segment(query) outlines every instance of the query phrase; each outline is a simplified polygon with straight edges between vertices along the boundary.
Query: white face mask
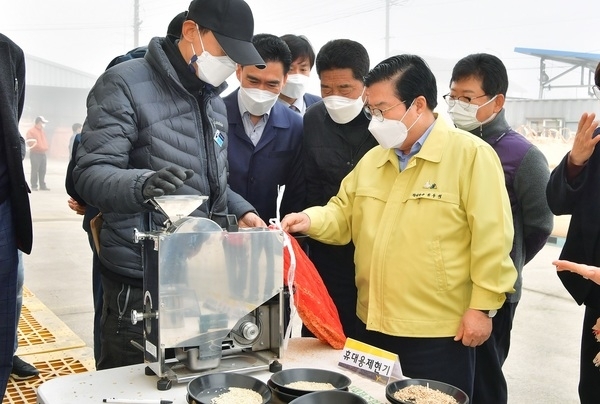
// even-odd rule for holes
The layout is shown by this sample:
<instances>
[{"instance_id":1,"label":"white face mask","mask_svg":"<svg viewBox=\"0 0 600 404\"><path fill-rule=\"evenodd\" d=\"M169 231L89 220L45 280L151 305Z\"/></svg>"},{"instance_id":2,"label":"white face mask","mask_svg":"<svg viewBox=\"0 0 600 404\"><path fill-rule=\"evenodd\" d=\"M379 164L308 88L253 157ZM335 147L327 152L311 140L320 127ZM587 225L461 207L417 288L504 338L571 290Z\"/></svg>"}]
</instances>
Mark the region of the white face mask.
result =
<instances>
[{"instance_id":1,"label":"white face mask","mask_svg":"<svg viewBox=\"0 0 600 404\"><path fill-rule=\"evenodd\" d=\"M277 101L279 94L264 90L253 88L248 88L240 87L240 91L241 101L244 106L252 115L261 116L269 112L273 106Z\"/></svg>"},{"instance_id":2,"label":"white face mask","mask_svg":"<svg viewBox=\"0 0 600 404\"><path fill-rule=\"evenodd\" d=\"M380 121L373 117L368 127L368 129L382 147L386 149L396 149L400 148L406 139L409 131L416 123L420 119L421 115L419 115L409 129L402 121L412 106L412 103L400 120L384 119Z\"/></svg>"},{"instance_id":3,"label":"white face mask","mask_svg":"<svg viewBox=\"0 0 600 404\"><path fill-rule=\"evenodd\" d=\"M361 96L355 99L339 96L330 96L323 98L324 105L333 121L339 124L345 124L351 121L358 116L359 113L363 110L364 102Z\"/></svg>"},{"instance_id":4,"label":"white face mask","mask_svg":"<svg viewBox=\"0 0 600 404\"><path fill-rule=\"evenodd\" d=\"M195 54L191 61L196 63L196 74L199 79L217 88L221 84L236 71L236 63L227 56L222 56L216 57L212 55L204 49L202 40L200 36L201 45L203 50L201 54L197 56L192 43L192 50Z\"/></svg>"},{"instance_id":5,"label":"white face mask","mask_svg":"<svg viewBox=\"0 0 600 404\"><path fill-rule=\"evenodd\" d=\"M492 121L496 117L497 113L493 113L489 118L482 122L478 121L476 117L478 109L492 102L497 96L495 96L488 101L480 106L472 104L468 105L467 109L461 107L457 101L453 107L449 107L448 111L454 123L458 128L466 131L470 131L482 125Z\"/></svg>"},{"instance_id":6,"label":"white face mask","mask_svg":"<svg viewBox=\"0 0 600 404\"><path fill-rule=\"evenodd\" d=\"M305 75L301 74L289 74L286 83L281 92L284 95L290 98L295 99L302 97L305 93L306 86L307 86L309 81L309 77Z\"/></svg>"}]
</instances>

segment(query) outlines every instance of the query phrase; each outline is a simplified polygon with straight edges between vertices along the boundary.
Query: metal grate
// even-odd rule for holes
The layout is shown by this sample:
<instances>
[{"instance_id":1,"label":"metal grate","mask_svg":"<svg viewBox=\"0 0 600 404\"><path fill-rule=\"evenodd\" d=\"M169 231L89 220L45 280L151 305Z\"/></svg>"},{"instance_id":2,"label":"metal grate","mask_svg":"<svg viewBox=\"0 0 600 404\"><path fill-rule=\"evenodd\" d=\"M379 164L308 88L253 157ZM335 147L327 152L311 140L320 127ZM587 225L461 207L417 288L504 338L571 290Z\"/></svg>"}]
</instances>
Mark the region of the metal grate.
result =
<instances>
[{"instance_id":1,"label":"metal grate","mask_svg":"<svg viewBox=\"0 0 600 404\"><path fill-rule=\"evenodd\" d=\"M85 343L71 330L50 310L26 288L23 288L23 303L18 331L19 346L17 353L22 359L36 367L40 372L38 376L25 380L9 379L5 395L1 404L37 404L37 388L43 383L56 377L94 370L93 349L84 347Z\"/></svg>"},{"instance_id":2,"label":"metal grate","mask_svg":"<svg viewBox=\"0 0 600 404\"><path fill-rule=\"evenodd\" d=\"M24 287L23 288L23 298L27 298L36 296L28 289L29 288Z\"/></svg>"},{"instance_id":3,"label":"metal grate","mask_svg":"<svg viewBox=\"0 0 600 404\"><path fill-rule=\"evenodd\" d=\"M36 404L37 400L37 388L43 383L56 377L79 373L88 372L94 368L89 364L85 364L85 360L76 359L72 356L57 357L59 353L49 354L45 360L43 354L27 356L23 358L35 366L40 372L39 376L25 380L19 380L9 379L6 392L2 404ZM71 354L81 350L71 350L64 353Z\"/></svg>"},{"instance_id":4,"label":"metal grate","mask_svg":"<svg viewBox=\"0 0 600 404\"><path fill-rule=\"evenodd\" d=\"M18 337L19 346L16 354L20 356L82 347L86 344L59 318L32 293L28 289L24 288L23 293L23 302L21 316L19 320Z\"/></svg>"},{"instance_id":5,"label":"metal grate","mask_svg":"<svg viewBox=\"0 0 600 404\"><path fill-rule=\"evenodd\" d=\"M31 313L27 306L23 305L19 322L18 335L19 347L33 346L36 345L56 342L55 336L46 328L41 326Z\"/></svg>"}]
</instances>

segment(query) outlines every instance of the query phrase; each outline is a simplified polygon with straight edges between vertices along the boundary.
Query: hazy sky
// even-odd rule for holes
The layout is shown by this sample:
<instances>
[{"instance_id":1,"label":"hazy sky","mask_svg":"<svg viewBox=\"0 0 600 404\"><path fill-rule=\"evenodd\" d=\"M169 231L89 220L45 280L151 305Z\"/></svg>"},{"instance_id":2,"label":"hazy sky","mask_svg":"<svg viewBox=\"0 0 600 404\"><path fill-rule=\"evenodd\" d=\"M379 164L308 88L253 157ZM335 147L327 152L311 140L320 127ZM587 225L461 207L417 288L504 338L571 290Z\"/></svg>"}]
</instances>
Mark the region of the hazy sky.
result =
<instances>
[{"instance_id":1,"label":"hazy sky","mask_svg":"<svg viewBox=\"0 0 600 404\"><path fill-rule=\"evenodd\" d=\"M470 53L487 52L499 56L508 67L514 95L537 97L539 58L516 53L513 48L518 47L600 53L599 27L600 19L595 2L590 0L391 0L389 37L391 53L415 53L428 59L444 88L454 61ZM112 58L133 48L133 0L0 0L0 31L18 43L27 53L97 75L101 73ZM255 21L255 33L304 34L310 39L316 51L329 39L348 38L361 42L369 51L372 66L385 57L385 20L386 0L247 0L253 10ZM189 5L189 0L139 0L141 27L139 45L145 44L154 36L164 36L169 20ZM318 82L315 76L310 87L318 92ZM559 71L561 66L549 63L547 69Z\"/></svg>"}]
</instances>

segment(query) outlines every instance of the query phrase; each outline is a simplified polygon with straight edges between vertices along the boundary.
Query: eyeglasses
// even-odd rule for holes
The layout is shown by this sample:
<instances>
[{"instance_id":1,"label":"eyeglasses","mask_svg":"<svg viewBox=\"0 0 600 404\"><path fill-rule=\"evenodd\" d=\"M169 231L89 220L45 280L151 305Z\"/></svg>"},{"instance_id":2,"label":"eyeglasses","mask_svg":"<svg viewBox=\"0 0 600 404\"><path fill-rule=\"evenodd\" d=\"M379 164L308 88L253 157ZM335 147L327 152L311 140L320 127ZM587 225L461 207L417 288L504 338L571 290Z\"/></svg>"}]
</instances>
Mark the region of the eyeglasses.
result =
<instances>
[{"instance_id":1,"label":"eyeglasses","mask_svg":"<svg viewBox=\"0 0 600 404\"><path fill-rule=\"evenodd\" d=\"M383 114L394 108L402 104L406 101L402 101L384 110L383 110L375 108L376 109L371 109L369 106L365 105L364 110L366 115L368 119L372 119L372 117L373 117L380 122L383 122L384 118Z\"/></svg>"},{"instance_id":2,"label":"eyeglasses","mask_svg":"<svg viewBox=\"0 0 600 404\"><path fill-rule=\"evenodd\" d=\"M600 100L600 87L598 85L594 85L592 88L593 94L594 94L596 98Z\"/></svg>"},{"instance_id":3,"label":"eyeglasses","mask_svg":"<svg viewBox=\"0 0 600 404\"><path fill-rule=\"evenodd\" d=\"M473 100L487 96L487 94L484 94L480 96L474 97L470 97L462 96L456 97L449 94L447 94L443 96L443 97L449 107L453 107L457 104L463 108L464 110L468 109L472 101Z\"/></svg>"}]
</instances>

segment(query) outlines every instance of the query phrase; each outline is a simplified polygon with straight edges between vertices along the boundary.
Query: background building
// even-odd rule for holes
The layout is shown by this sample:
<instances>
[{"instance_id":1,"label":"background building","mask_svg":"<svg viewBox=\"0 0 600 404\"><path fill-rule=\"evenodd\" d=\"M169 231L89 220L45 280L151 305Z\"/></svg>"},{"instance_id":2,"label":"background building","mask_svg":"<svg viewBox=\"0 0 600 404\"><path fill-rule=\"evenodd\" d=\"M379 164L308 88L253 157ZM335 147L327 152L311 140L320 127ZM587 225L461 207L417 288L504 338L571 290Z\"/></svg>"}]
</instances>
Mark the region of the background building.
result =
<instances>
[{"instance_id":1,"label":"background building","mask_svg":"<svg viewBox=\"0 0 600 404\"><path fill-rule=\"evenodd\" d=\"M20 123L21 134L24 135L34 124L35 117L42 115L49 121L45 128L50 147L48 154L50 158L69 158L69 140L72 134L72 124L76 122L83 123L86 116L86 100L89 92L98 77L90 74L34 56L25 54L26 68L26 83L25 104L23 113Z\"/></svg>"}]
</instances>

